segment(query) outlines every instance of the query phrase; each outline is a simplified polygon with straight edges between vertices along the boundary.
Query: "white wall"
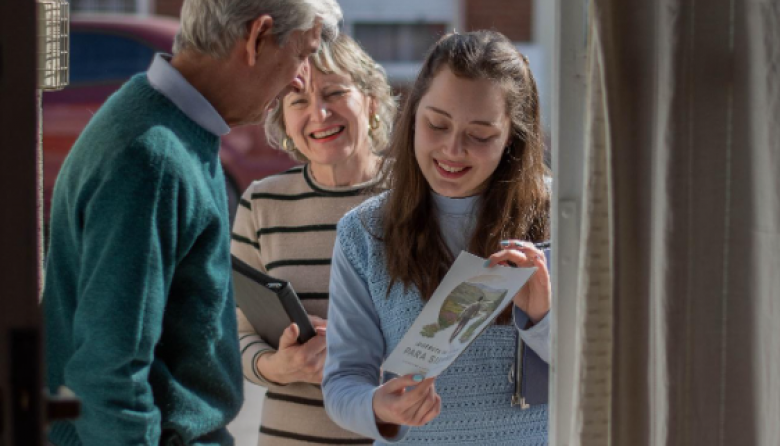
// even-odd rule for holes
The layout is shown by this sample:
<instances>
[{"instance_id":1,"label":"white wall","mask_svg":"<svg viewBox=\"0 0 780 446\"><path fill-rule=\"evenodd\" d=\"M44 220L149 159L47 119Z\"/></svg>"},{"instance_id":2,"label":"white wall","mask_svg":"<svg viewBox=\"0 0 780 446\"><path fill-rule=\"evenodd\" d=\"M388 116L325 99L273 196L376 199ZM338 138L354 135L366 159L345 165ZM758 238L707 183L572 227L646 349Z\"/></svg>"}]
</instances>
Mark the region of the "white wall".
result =
<instances>
[{"instance_id":1,"label":"white wall","mask_svg":"<svg viewBox=\"0 0 780 446\"><path fill-rule=\"evenodd\" d=\"M135 0L136 4L136 10L138 14L146 16L151 14L155 9L155 0Z\"/></svg>"},{"instance_id":2,"label":"white wall","mask_svg":"<svg viewBox=\"0 0 780 446\"><path fill-rule=\"evenodd\" d=\"M555 0L534 0L533 7L533 23L532 38L535 45L538 49L539 60L535 62L531 55L527 55L530 60L532 69L538 84L540 99L542 106L542 119L545 129L549 132L552 126L552 87L554 83L554 63L556 27L555 12Z\"/></svg>"}]
</instances>

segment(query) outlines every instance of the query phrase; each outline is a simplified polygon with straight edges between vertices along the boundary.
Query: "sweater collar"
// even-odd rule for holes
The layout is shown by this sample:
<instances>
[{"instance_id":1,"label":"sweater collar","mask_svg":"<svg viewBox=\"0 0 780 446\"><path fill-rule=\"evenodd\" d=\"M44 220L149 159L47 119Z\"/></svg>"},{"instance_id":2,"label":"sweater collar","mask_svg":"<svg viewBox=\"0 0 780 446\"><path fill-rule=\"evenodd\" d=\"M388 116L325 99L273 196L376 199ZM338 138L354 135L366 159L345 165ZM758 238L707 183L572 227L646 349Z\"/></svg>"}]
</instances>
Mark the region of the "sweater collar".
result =
<instances>
[{"instance_id":1,"label":"sweater collar","mask_svg":"<svg viewBox=\"0 0 780 446\"><path fill-rule=\"evenodd\" d=\"M199 125L215 135L223 136L231 130L225 121L203 95L182 76L170 63L172 56L168 54L159 53L156 54L150 67L147 72L147 78L152 87L173 102L185 115Z\"/></svg>"},{"instance_id":2,"label":"sweater collar","mask_svg":"<svg viewBox=\"0 0 780 446\"><path fill-rule=\"evenodd\" d=\"M442 214L451 215L465 215L472 214L478 204L480 199L480 195L461 198L453 198L440 195L432 191L431 194L438 211Z\"/></svg>"},{"instance_id":3,"label":"sweater collar","mask_svg":"<svg viewBox=\"0 0 780 446\"><path fill-rule=\"evenodd\" d=\"M353 196L362 194L365 189L375 186L381 179L381 175L378 174L373 178L365 182L349 186L326 186L319 183L314 179L311 173L311 165L308 163L303 166L303 176L308 185L315 191L321 194L331 196Z\"/></svg>"}]
</instances>

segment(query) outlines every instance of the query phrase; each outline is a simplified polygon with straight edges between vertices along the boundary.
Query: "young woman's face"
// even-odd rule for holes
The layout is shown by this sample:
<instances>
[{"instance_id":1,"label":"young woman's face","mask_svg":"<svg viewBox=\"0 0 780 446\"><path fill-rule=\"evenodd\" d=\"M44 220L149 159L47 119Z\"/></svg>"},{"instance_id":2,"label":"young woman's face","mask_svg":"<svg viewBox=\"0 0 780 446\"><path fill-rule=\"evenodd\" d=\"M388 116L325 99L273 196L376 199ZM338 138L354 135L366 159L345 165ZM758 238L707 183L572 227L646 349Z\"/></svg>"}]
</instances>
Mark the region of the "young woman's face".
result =
<instances>
[{"instance_id":1,"label":"young woman's face","mask_svg":"<svg viewBox=\"0 0 780 446\"><path fill-rule=\"evenodd\" d=\"M488 80L470 80L456 77L446 66L434 78L428 91L421 99L416 112L414 143L415 157L425 178L433 191L444 196L457 198L480 194L498 165L508 140L511 125L505 109L505 94L498 83Z\"/></svg>"},{"instance_id":2,"label":"young woman's face","mask_svg":"<svg viewBox=\"0 0 780 446\"><path fill-rule=\"evenodd\" d=\"M283 101L283 117L288 135L291 137L297 149L314 165L334 166L356 157L367 157L371 154L368 132L370 106L371 100L356 87L349 76L334 73L325 75L312 67L311 78L303 91L294 91L286 96Z\"/></svg>"}]
</instances>

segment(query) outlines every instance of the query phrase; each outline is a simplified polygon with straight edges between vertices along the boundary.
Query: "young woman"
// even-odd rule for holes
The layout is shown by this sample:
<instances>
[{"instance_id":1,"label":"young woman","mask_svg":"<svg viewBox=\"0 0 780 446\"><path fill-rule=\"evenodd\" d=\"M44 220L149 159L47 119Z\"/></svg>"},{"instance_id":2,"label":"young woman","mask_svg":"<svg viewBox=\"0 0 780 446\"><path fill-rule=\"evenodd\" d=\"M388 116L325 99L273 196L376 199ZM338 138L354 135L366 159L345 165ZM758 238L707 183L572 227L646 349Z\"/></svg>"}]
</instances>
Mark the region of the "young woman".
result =
<instances>
[{"instance_id":1,"label":"young woman","mask_svg":"<svg viewBox=\"0 0 780 446\"><path fill-rule=\"evenodd\" d=\"M547 404L522 409L511 405L514 387L510 380L518 330L523 340L544 362L548 360L550 284L545 255L532 244L548 239L549 194L546 184L537 90L527 61L504 36L493 31L446 35L431 51L403 109L390 145L393 158L391 191L364 203L340 221L332 264L327 352L323 385L326 410L339 425L376 440L375 444L478 445L539 445L547 443ZM461 249L489 259L488 265L534 266L539 269L514 299L514 304L490 327L438 378L423 380L421 376L386 377L380 385L380 364L404 336ZM527 386L546 385L546 374L525 380Z\"/></svg>"},{"instance_id":2,"label":"young woman","mask_svg":"<svg viewBox=\"0 0 780 446\"><path fill-rule=\"evenodd\" d=\"M344 214L365 200L379 180L378 171L382 154L386 147L396 106L383 70L348 36L341 34L333 43L324 45L319 53L311 57L311 75L304 83L304 87L287 94L269 114L265 127L269 139L305 165L253 183L243 195L234 226L231 253L259 270L292 283L308 313L315 317L315 326L323 329L327 315L329 273L337 222ZM259 444L276 446L320 444L341 445L371 444L370 440L340 428L329 419L323 407L320 385L325 357L325 336L317 336L302 346L296 343L297 326L292 325L283 333L277 351L257 334L239 309L238 319L243 368L246 379L268 388L261 418Z\"/></svg>"}]
</instances>

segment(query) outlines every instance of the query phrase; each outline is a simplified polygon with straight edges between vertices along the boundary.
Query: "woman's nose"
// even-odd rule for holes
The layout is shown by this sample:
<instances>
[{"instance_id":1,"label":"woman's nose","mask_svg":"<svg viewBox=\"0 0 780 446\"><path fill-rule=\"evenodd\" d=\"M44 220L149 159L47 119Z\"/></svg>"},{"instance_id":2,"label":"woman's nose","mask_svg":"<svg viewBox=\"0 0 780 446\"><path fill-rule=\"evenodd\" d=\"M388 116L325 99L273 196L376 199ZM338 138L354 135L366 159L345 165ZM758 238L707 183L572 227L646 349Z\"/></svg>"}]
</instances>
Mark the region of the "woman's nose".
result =
<instances>
[{"instance_id":1,"label":"woman's nose","mask_svg":"<svg viewBox=\"0 0 780 446\"><path fill-rule=\"evenodd\" d=\"M326 120L330 114L330 111L327 104L323 100L319 99L315 99L313 102L313 118L316 122L320 122Z\"/></svg>"},{"instance_id":2,"label":"woman's nose","mask_svg":"<svg viewBox=\"0 0 780 446\"><path fill-rule=\"evenodd\" d=\"M462 140L458 135L453 133L445 142L445 144L443 148L443 152L451 156L458 156L462 155L465 151L463 147Z\"/></svg>"}]
</instances>

